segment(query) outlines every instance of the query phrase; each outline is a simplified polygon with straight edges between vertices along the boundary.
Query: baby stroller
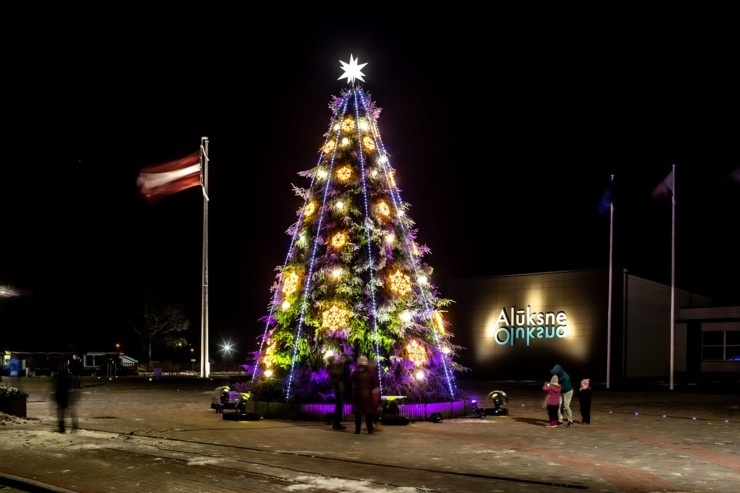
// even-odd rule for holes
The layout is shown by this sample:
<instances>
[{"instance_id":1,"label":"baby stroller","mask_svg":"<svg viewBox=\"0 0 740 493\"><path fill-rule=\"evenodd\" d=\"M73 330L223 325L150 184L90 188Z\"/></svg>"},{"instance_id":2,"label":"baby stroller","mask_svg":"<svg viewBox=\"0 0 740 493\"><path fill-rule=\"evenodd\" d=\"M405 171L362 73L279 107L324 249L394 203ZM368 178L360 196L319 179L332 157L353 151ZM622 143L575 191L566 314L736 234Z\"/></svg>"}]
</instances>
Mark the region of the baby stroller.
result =
<instances>
[{"instance_id":1,"label":"baby stroller","mask_svg":"<svg viewBox=\"0 0 740 493\"><path fill-rule=\"evenodd\" d=\"M247 412L247 403L251 395L247 392L240 392L231 390L229 386L216 387L212 395L211 407L217 414L221 413L224 419L249 420L257 420L261 419L258 413ZM234 411L229 413L224 413L225 410Z\"/></svg>"},{"instance_id":2,"label":"baby stroller","mask_svg":"<svg viewBox=\"0 0 740 493\"><path fill-rule=\"evenodd\" d=\"M508 409L506 406L508 402L508 396L504 391L498 390L494 390L489 393L483 402L481 407L479 407L477 401L474 404L474 414L476 418L483 419L487 416L491 415L494 416L508 416Z\"/></svg>"}]
</instances>

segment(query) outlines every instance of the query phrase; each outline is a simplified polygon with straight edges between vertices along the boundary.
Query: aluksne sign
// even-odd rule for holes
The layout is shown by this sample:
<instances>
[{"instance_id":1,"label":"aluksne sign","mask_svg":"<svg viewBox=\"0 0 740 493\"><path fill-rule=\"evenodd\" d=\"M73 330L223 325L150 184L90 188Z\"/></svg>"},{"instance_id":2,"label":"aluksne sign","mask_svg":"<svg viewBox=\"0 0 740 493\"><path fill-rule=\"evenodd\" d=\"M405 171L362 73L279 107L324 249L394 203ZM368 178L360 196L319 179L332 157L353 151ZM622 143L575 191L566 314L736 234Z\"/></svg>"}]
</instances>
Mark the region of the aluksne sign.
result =
<instances>
[{"instance_id":1,"label":"aluksne sign","mask_svg":"<svg viewBox=\"0 0 740 493\"><path fill-rule=\"evenodd\" d=\"M567 314L563 311L534 312L529 305L525 308L519 308L512 306L508 309L503 307L498 317L497 326L494 331L494 339L496 344L510 346L523 343L528 346L538 339L563 339L567 337Z\"/></svg>"}]
</instances>

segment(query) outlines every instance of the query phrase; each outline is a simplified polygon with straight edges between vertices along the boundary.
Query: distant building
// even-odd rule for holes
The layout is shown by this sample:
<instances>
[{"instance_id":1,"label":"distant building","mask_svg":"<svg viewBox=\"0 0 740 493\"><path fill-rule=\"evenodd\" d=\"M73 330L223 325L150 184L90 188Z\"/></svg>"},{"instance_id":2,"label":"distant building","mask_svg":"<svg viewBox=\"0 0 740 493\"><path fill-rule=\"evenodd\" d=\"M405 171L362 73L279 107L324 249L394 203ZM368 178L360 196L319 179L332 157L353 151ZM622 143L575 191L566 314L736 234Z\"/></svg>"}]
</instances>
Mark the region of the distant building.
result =
<instances>
[{"instance_id":1,"label":"distant building","mask_svg":"<svg viewBox=\"0 0 740 493\"><path fill-rule=\"evenodd\" d=\"M21 361L22 376L28 377L41 376L51 376L66 368L74 352L54 352L14 351L6 350L1 354L0 367L2 375L6 375L11 354L17 355ZM82 375L118 376L138 374L138 360L121 354L117 352L88 352L80 355L83 363Z\"/></svg>"},{"instance_id":2,"label":"distant building","mask_svg":"<svg viewBox=\"0 0 740 493\"><path fill-rule=\"evenodd\" d=\"M464 347L459 356L460 363L472 369L471 379L547 380L552 366L557 363L564 366L575 381L587 376L593 381L619 385L629 382L669 382L672 359L675 384L705 383L718 380L740 382L740 307L712 307L710 298L678 289L674 290L676 309L673 352L671 357L670 297L672 287L628 274L624 269L614 269L611 299L611 327L609 327L609 277L607 269L596 269L457 279L448 284L446 293L453 301L447 317L451 322L456 344Z\"/></svg>"}]
</instances>

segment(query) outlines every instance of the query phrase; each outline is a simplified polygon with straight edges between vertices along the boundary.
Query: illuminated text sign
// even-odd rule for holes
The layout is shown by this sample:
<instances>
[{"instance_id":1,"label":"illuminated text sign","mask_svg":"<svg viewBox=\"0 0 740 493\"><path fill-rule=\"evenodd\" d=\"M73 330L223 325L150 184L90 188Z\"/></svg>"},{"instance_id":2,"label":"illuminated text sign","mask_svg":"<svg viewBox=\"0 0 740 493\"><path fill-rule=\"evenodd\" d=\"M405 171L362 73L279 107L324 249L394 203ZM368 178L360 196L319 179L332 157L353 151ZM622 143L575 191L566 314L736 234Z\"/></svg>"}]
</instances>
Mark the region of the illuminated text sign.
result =
<instances>
[{"instance_id":1,"label":"illuminated text sign","mask_svg":"<svg viewBox=\"0 0 740 493\"><path fill-rule=\"evenodd\" d=\"M552 312L533 312L528 304L526 309L511 307L509 311L504 307L499 314L494 335L495 342L500 345L507 345L514 346L516 341L525 342L528 347L533 339L551 339L567 337L567 316L564 311Z\"/></svg>"}]
</instances>

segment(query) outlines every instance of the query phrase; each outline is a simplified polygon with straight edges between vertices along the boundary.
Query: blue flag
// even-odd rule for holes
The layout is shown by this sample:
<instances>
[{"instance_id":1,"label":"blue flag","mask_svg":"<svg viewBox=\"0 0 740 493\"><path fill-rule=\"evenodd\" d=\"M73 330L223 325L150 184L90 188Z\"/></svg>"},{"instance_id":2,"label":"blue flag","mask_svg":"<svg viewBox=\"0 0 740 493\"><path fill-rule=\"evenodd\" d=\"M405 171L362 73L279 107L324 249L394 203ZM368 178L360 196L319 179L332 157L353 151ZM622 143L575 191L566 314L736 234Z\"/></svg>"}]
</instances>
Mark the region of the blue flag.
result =
<instances>
[{"instance_id":1,"label":"blue flag","mask_svg":"<svg viewBox=\"0 0 740 493\"><path fill-rule=\"evenodd\" d=\"M613 181L611 181L609 185L598 204L598 211L600 215L602 215L610 211L613 200Z\"/></svg>"}]
</instances>

